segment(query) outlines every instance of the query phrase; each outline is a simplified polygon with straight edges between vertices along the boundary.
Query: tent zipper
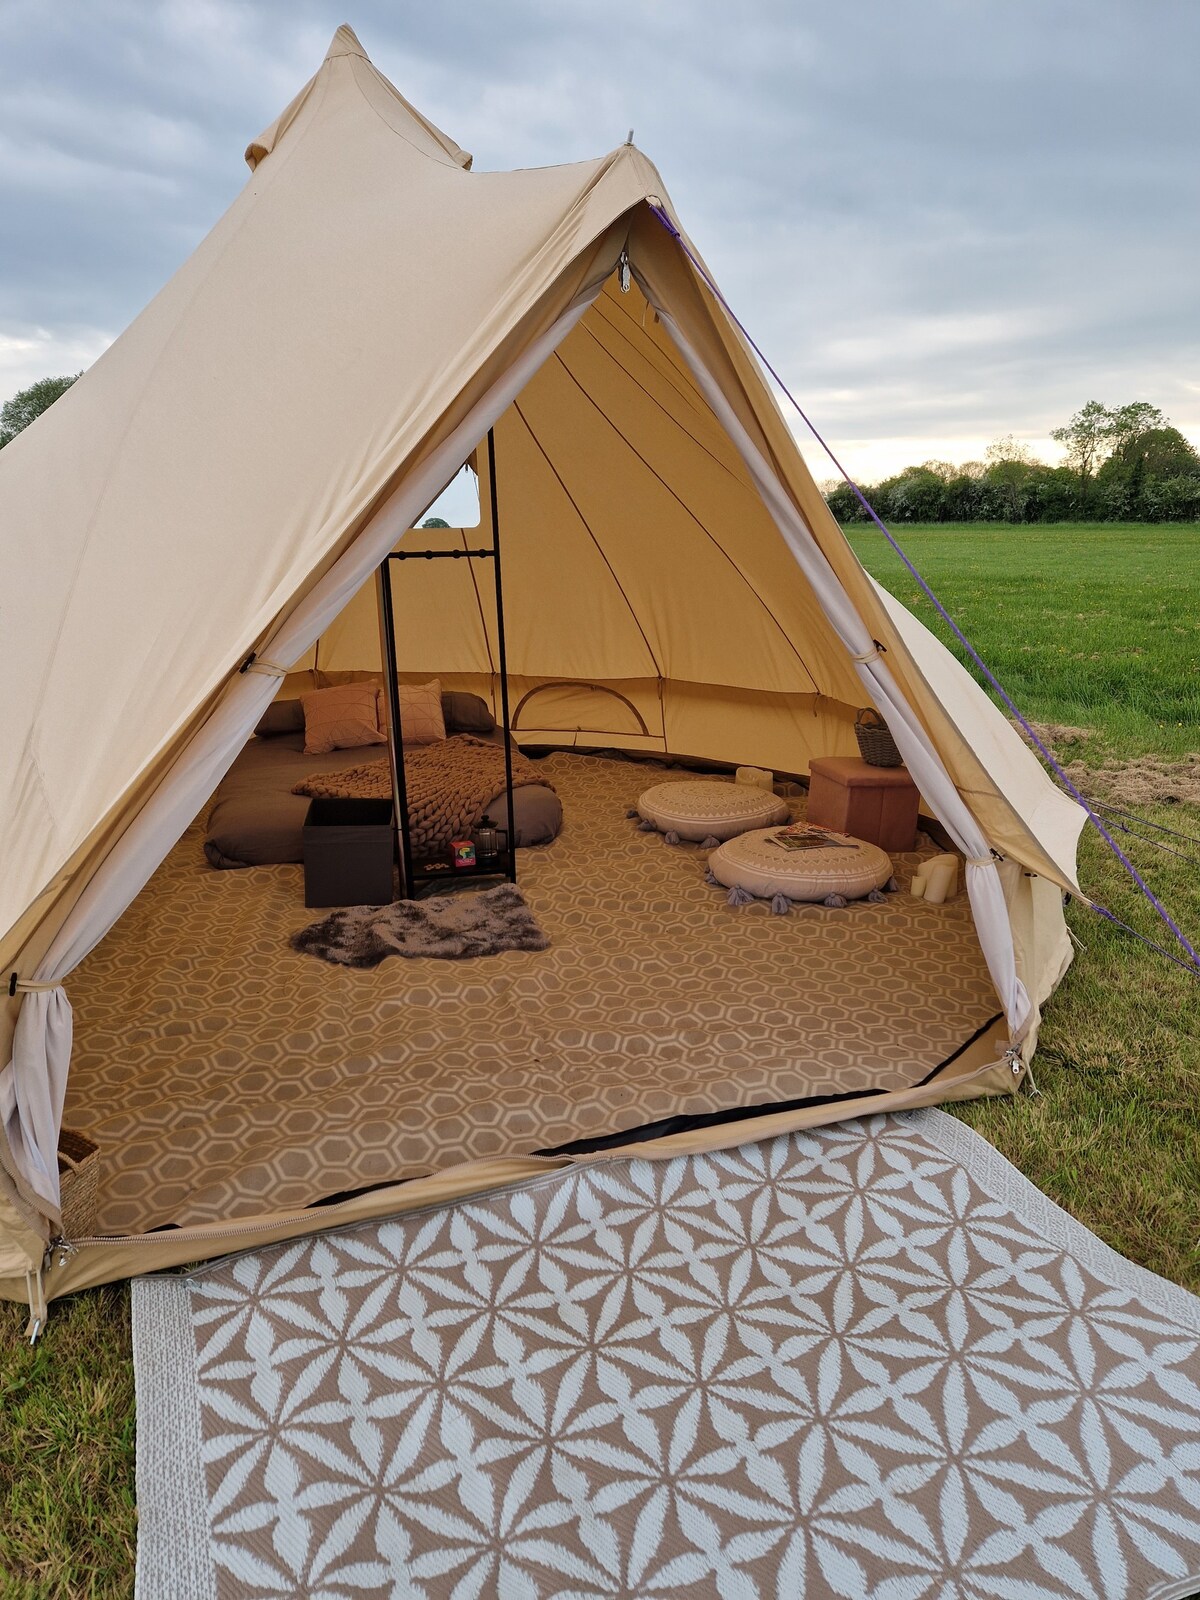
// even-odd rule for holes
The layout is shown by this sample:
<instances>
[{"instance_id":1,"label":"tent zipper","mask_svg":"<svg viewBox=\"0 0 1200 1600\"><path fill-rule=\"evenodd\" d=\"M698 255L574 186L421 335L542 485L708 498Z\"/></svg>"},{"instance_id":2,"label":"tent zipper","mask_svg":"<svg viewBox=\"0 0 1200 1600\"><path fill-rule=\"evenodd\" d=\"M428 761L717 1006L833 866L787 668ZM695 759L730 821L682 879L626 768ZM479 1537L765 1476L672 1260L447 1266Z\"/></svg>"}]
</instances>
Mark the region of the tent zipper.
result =
<instances>
[{"instance_id":1,"label":"tent zipper","mask_svg":"<svg viewBox=\"0 0 1200 1600\"><path fill-rule=\"evenodd\" d=\"M102 1246L151 1245L169 1239L184 1242L198 1242L260 1234L293 1225L302 1220L313 1220L313 1232L326 1232L324 1218L335 1217L358 1197L319 1207L319 1219L309 1211L287 1213L274 1218L215 1227L187 1227L129 1235L84 1236L72 1239L61 1236L52 1239L47 1246L44 1263L47 1270L53 1265L51 1257L57 1257L58 1265L62 1266L81 1249ZM576 1163L569 1158L548 1159L532 1156L521 1159L544 1161L544 1174L528 1175L489 1189L485 1193L502 1193L511 1188L524 1187L537 1177L563 1172ZM362 1221L383 1220L366 1216Z\"/></svg>"}]
</instances>

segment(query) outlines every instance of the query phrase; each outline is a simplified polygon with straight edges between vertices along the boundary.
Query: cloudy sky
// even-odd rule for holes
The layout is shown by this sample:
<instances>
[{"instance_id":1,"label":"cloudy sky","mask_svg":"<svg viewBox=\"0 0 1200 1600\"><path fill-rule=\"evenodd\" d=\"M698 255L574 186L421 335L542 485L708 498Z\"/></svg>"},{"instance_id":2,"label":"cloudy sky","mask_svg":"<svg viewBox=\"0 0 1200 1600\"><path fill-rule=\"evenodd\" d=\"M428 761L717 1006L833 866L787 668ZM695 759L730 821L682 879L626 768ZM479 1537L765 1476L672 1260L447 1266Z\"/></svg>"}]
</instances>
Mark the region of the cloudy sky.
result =
<instances>
[{"instance_id":1,"label":"cloudy sky","mask_svg":"<svg viewBox=\"0 0 1200 1600\"><path fill-rule=\"evenodd\" d=\"M189 253L247 180L241 152L315 70L339 21L350 21L377 65L485 168L544 164L599 155L635 131L730 300L852 471L868 482L911 461L979 457L989 441L1011 432L1056 459L1046 434L1086 401L1150 400L1200 443L1200 102L1194 89L1200 38L1199 0L656 0L600 6L569 0L440 0L435 4L350 0L0 0L0 400L37 377L80 369L95 358ZM805 448L819 480L832 470Z\"/></svg>"}]
</instances>

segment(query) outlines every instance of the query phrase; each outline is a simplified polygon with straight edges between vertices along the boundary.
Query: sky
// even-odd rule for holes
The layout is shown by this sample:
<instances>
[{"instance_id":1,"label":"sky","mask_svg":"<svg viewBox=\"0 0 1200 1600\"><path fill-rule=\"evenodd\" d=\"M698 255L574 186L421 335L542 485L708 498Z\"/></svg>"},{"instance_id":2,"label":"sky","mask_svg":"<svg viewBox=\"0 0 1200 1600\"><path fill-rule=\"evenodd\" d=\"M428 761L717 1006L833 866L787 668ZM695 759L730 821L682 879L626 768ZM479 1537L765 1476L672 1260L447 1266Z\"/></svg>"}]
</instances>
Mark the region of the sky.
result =
<instances>
[{"instance_id":1,"label":"sky","mask_svg":"<svg viewBox=\"0 0 1200 1600\"><path fill-rule=\"evenodd\" d=\"M1011 434L1056 461L1049 433L1087 401L1149 400L1200 444L1200 103L1193 80L1200 49L1200 0L653 0L602 7L576 0L440 0L432 6L357 0L0 0L0 401L38 377L80 370L97 357L195 247L248 179L242 151L318 67L337 24L349 21L378 67L486 170L595 157L633 136L660 169L677 210L734 308L851 473L868 483L917 461L979 459L990 441ZM800 442L819 482L835 471L796 422Z\"/></svg>"}]
</instances>

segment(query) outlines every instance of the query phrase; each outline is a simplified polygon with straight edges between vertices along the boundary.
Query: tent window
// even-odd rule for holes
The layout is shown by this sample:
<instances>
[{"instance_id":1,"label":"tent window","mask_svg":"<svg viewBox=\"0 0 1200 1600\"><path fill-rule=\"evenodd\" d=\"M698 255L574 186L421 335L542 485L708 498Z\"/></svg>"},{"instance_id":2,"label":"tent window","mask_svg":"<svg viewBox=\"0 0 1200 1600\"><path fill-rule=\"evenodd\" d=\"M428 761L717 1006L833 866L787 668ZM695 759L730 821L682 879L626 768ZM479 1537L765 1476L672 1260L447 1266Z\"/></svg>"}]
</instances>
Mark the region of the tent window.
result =
<instances>
[{"instance_id":1,"label":"tent window","mask_svg":"<svg viewBox=\"0 0 1200 1600\"><path fill-rule=\"evenodd\" d=\"M474 528L481 524L478 478L469 466L464 466L419 520L419 525L429 526L431 519L439 519L432 525L456 528Z\"/></svg>"}]
</instances>

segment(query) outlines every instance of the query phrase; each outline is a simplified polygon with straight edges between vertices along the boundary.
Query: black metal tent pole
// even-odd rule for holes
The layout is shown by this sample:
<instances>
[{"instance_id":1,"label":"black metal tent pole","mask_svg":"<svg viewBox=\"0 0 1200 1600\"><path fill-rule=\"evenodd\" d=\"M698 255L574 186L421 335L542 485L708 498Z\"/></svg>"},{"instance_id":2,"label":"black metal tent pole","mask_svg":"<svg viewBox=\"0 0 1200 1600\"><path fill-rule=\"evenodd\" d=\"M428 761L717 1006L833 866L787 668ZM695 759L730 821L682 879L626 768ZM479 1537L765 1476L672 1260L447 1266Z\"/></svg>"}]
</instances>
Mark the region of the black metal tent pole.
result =
<instances>
[{"instance_id":1,"label":"black metal tent pole","mask_svg":"<svg viewBox=\"0 0 1200 1600\"><path fill-rule=\"evenodd\" d=\"M501 721L503 727L508 825L506 875L511 882L516 883L515 850L515 824L512 773L512 756L505 627L504 620L501 552L494 429L488 428L488 445L490 506L494 570L499 679L500 683Z\"/></svg>"},{"instance_id":2,"label":"black metal tent pole","mask_svg":"<svg viewBox=\"0 0 1200 1600\"><path fill-rule=\"evenodd\" d=\"M393 600L391 586L390 557L386 557L377 570L380 633L389 716L388 753L395 811L394 826L399 844L400 898L411 898L413 891L413 869L410 822L408 811L396 650Z\"/></svg>"}]
</instances>

